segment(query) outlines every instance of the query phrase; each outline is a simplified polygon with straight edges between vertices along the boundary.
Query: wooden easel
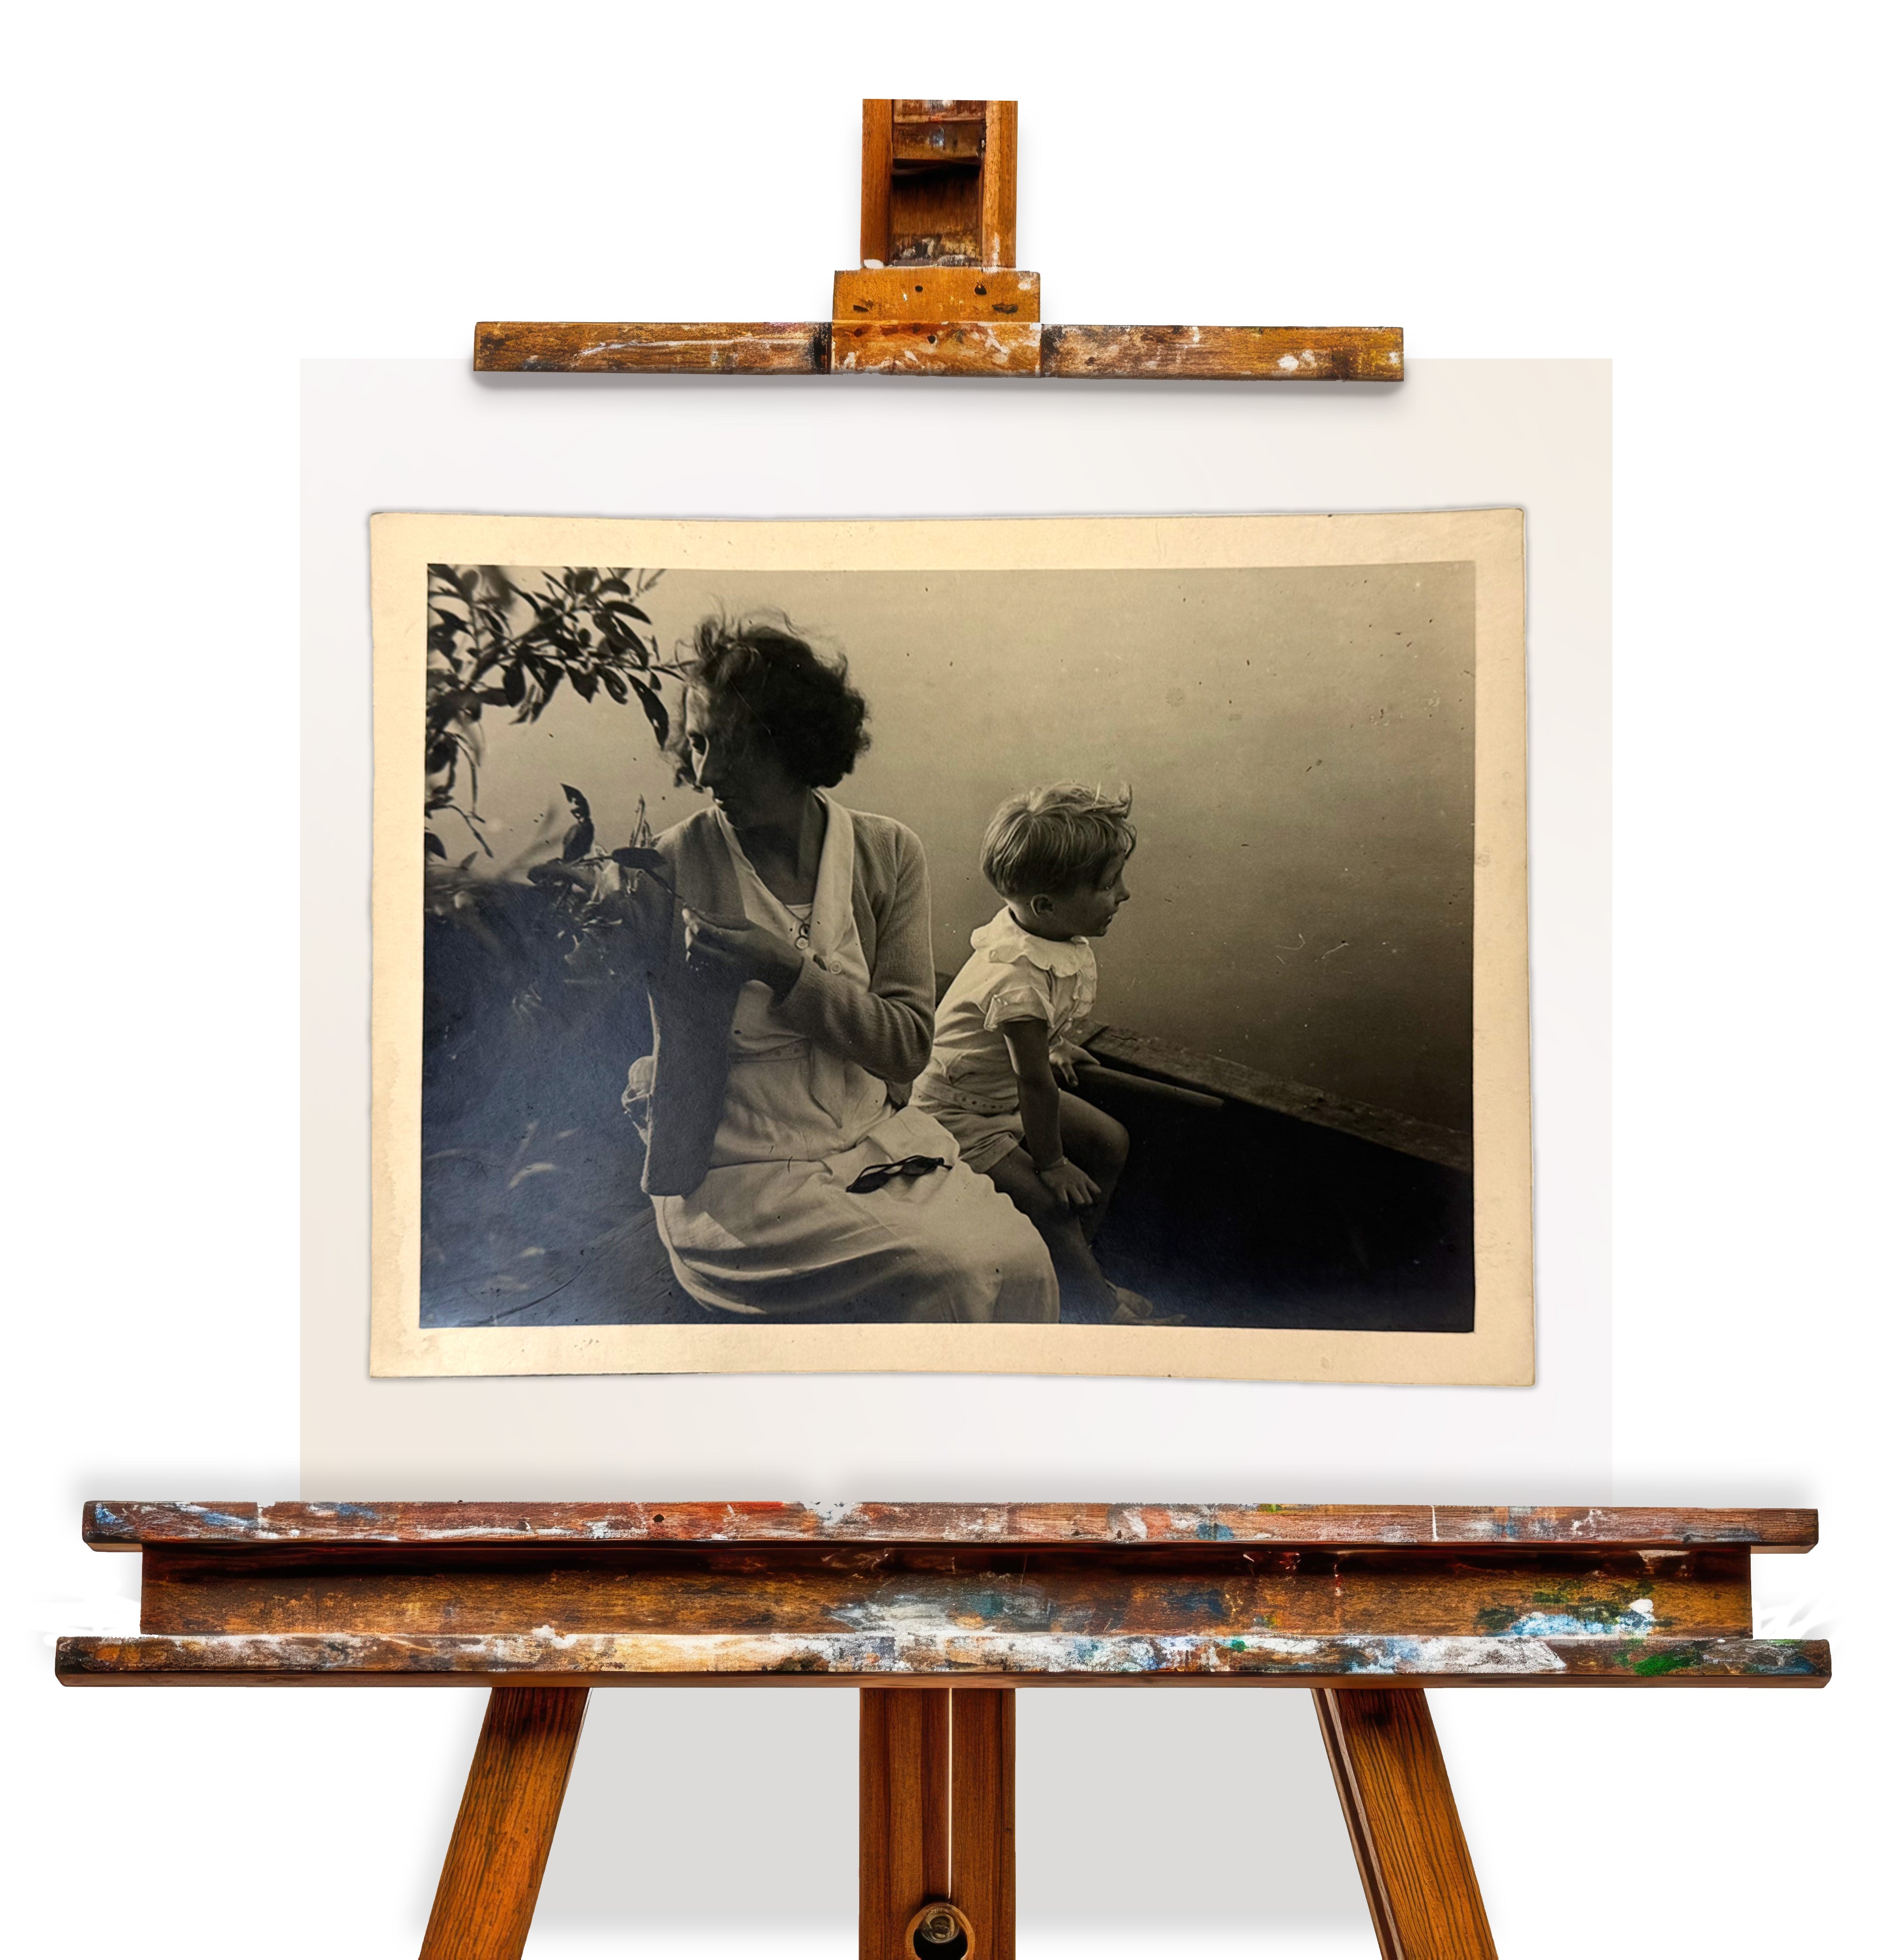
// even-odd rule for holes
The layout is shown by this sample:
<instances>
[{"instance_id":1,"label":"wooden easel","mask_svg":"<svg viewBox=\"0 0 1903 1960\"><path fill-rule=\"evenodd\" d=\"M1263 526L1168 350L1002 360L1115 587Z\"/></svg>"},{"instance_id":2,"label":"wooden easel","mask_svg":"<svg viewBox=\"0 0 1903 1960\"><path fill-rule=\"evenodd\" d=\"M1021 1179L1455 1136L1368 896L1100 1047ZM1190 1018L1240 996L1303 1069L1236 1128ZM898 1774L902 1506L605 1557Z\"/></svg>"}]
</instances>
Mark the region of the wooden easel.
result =
<instances>
[{"instance_id":1,"label":"wooden easel","mask_svg":"<svg viewBox=\"0 0 1903 1960\"><path fill-rule=\"evenodd\" d=\"M737 323L480 323L476 329L474 366L478 371L760 374L872 373L909 375L1400 382L1404 375L1399 328L1043 325L1039 275L1016 267L1017 103L1007 100L877 98L863 103L860 266L835 274L829 321Z\"/></svg>"},{"instance_id":2,"label":"wooden easel","mask_svg":"<svg viewBox=\"0 0 1903 1960\"><path fill-rule=\"evenodd\" d=\"M62 1638L56 1667L67 1684L489 1685L491 1697L422 1949L423 1960L520 1960L592 1687L638 1685L860 1686L860 1960L1010 1960L1014 1953L1014 1690L1053 1683L1304 1687L1311 1690L1384 1960L1491 1960L1495 1952L1423 1690L1441 1685L1825 1685L1831 1669L1827 1643L1753 1638L1749 1556L1810 1549L1817 1526L1812 1511L1134 1504L89 1504L84 1535L96 1548L143 1552L140 1634Z\"/></svg>"}]
</instances>

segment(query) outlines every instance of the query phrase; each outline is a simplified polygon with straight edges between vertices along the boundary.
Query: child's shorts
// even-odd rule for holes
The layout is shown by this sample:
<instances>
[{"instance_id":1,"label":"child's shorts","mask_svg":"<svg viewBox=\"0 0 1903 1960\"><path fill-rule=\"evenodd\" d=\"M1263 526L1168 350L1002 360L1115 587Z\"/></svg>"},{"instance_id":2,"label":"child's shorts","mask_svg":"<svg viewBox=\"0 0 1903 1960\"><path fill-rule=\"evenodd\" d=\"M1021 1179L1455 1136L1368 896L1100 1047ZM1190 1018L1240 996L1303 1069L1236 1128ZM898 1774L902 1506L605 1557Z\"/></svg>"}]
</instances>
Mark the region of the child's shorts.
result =
<instances>
[{"instance_id":1,"label":"child's shorts","mask_svg":"<svg viewBox=\"0 0 1903 1960\"><path fill-rule=\"evenodd\" d=\"M974 1172L985 1176L1023 1141L1022 1118L1016 1104L1001 1105L959 1094L937 1083L928 1090L922 1083L914 1093L914 1106L937 1120L951 1135L958 1145L961 1161Z\"/></svg>"}]
</instances>

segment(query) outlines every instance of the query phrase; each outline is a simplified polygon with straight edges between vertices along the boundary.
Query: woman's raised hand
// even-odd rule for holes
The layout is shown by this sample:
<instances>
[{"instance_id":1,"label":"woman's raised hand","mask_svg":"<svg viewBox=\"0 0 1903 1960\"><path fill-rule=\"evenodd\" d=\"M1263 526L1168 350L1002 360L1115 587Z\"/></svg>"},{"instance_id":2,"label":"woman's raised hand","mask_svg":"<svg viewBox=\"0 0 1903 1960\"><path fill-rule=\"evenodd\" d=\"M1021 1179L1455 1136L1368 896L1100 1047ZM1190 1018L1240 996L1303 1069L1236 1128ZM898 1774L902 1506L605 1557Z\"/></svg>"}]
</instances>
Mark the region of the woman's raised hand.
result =
<instances>
[{"instance_id":1,"label":"woman's raised hand","mask_svg":"<svg viewBox=\"0 0 1903 1960\"><path fill-rule=\"evenodd\" d=\"M718 981L759 981L770 986L776 998L783 997L798 977L804 963L802 955L790 940L770 928L745 918L715 918L683 905L682 909L686 926L686 963L689 971Z\"/></svg>"}]
</instances>

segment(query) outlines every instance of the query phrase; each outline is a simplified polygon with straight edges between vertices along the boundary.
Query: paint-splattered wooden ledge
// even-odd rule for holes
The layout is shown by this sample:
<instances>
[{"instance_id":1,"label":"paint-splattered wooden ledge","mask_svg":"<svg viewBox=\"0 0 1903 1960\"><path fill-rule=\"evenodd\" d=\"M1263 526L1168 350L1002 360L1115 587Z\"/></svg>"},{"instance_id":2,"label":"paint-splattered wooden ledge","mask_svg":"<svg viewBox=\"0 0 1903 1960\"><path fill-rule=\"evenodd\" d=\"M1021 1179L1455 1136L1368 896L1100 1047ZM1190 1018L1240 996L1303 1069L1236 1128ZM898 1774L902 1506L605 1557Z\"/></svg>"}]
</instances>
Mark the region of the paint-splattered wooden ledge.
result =
<instances>
[{"instance_id":1,"label":"paint-splattered wooden ledge","mask_svg":"<svg viewBox=\"0 0 1903 1960\"><path fill-rule=\"evenodd\" d=\"M1064 326L1029 321L889 320L804 323L480 323L476 329L474 364L476 371L641 374L899 374L924 377L996 376L1066 379L1398 382L1404 378L1402 336L1399 328L1328 329L1266 326Z\"/></svg>"},{"instance_id":2,"label":"paint-splattered wooden ledge","mask_svg":"<svg viewBox=\"0 0 1903 1960\"><path fill-rule=\"evenodd\" d=\"M665 1686L812 1685L844 1686L1239 1684L1318 1688L1571 1685L1825 1685L1830 1672L1827 1643L1784 1640L1647 1638L1650 1628L1605 1639L1504 1634L1493 1637L1091 1635L975 1633L950 1625L891 1634L747 1634L715 1636L540 1633L534 1635L250 1634L73 1637L59 1642L59 1678L70 1685Z\"/></svg>"},{"instance_id":3,"label":"paint-splattered wooden ledge","mask_svg":"<svg viewBox=\"0 0 1903 1960\"><path fill-rule=\"evenodd\" d=\"M1327 1549L1380 1546L1443 1549L1550 1546L1590 1551L1730 1545L1759 1553L1806 1553L1817 1544L1817 1513L1811 1509L1777 1509L1041 1502L167 1502L92 1500L84 1507L81 1534L94 1550L132 1551L170 1544L262 1548L297 1545L585 1544L641 1543L1160 1546L1219 1542Z\"/></svg>"},{"instance_id":4,"label":"paint-splattered wooden ledge","mask_svg":"<svg viewBox=\"0 0 1903 1960\"><path fill-rule=\"evenodd\" d=\"M89 1544L144 1552L139 1635L62 1640L57 1670L75 1684L175 1682L885 1683L938 1678L1025 1685L1068 1682L1341 1685L1404 1678L1411 1685L1822 1685L1830 1673L1826 1645L1754 1638L1749 1561L1753 1551L1801 1551L1815 1542L1815 1514L1794 1510L1125 1504L367 1503L175 1504L94 1503L84 1515Z\"/></svg>"},{"instance_id":5,"label":"paint-splattered wooden ledge","mask_svg":"<svg viewBox=\"0 0 1903 1960\"><path fill-rule=\"evenodd\" d=\"M1831 1674L1827 1643L1754 1636L1750 1558L1811 1548L1818 1522L1810 1510L1172 1503L89 1503L84 1535L97 1549L142 1552L139 1634L60 1639L56 1669L70 1685L488 1685L488 1706L422 1946L422 1960L520 1960L590 1692L605 1685L857 1686L859 1715L860 1960L1010 1960L1014 1952L1015 1689L1033 1685L1297 1686L1310 1689L1384 1960L1497 1960L1423 1688L1457 1686L1823 1686Z\"/></svg>"}]
</instances>

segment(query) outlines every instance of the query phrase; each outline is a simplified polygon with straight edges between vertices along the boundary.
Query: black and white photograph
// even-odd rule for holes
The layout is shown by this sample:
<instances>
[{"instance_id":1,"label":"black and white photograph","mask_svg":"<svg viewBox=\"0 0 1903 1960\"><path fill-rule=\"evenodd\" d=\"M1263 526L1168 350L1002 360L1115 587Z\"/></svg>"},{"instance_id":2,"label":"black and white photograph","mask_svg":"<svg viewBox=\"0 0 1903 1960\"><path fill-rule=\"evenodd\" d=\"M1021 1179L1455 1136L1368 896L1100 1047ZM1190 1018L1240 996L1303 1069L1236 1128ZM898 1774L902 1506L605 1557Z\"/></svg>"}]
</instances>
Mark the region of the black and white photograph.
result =
<instances>
[{"instance_id":1,"label":"black and white photograph","mask_svg":"<svg viewBox=\"0 0 1903 1960\"><path fill-rule=\"evenodd\" d=\"M673 1337L750 1335L807 1365L888 1365L909 1333L924 1333L920 1366L998 1365L995 1344L947 1363L974 1329L1056 1338L1040 1363L1119 1372L1278 1372L1271 1341L1293 1334L1438 1339L1443 1351L1476 1333L1476 779L1481 661L1475 558L1211 565L699 565L628 553L616 563L426 558L418 572L424 657L403 663L420 768L379 751L380 815L409 789L421 985L413 1036L415 1335L527 1338L546 1365L567 1337L631 1367L682 1365ZM1223 1366L1204 1368L1198 1341L1220 1330Z\"/></svg>"}]
</instances>

